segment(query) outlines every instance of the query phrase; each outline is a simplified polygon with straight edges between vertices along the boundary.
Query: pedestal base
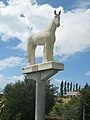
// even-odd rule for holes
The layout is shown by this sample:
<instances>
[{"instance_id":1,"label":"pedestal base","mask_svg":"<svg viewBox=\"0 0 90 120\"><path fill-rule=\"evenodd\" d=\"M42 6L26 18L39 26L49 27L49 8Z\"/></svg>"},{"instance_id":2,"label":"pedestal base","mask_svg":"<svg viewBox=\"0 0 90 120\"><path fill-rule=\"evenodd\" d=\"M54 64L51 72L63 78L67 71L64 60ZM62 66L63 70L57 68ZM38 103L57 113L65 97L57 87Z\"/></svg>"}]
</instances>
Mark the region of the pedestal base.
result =
<instances>
[{"instance_id":1,"label":"pedestal base","mask_svg":"<svg viewBox=\"0 0 90 120\"><path fill-rule=\"evenodd\" d=\"M30 66L25 66L27 67L22 68L22 73L26 74L30 73L37 72L50 69L54 69L55 71L55 69L59 71L64 70L64 64L63 63L59 63L51 61L49 62L39 64L35 64Z\"/></svg>"},{"instance_id":2,"label":"pedestal base","mask_svg":"<svg viewBox=\"0 0 90 120\"><path fill-rule=\"evenodd\" d=\"M35 120L45 120L45 81L47 80L59 71L64 70L64 65L61 63L59 63L53 62L52 61L50 62L40 64L36 64L31 66L24 67L22 70L23 73L28 75L28 77L36 81L36 98L35 113Z\"/></svg>"}]
</instances>

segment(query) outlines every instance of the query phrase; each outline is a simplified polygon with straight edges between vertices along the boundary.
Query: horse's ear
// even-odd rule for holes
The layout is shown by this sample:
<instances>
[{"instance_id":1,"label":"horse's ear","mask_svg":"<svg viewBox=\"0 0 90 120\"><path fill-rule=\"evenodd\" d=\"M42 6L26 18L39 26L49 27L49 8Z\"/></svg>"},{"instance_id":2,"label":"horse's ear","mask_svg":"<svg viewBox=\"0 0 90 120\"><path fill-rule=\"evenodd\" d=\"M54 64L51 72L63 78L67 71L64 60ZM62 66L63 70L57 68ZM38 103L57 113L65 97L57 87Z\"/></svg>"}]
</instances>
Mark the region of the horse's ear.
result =
<instances>
[{"instance_id":1,"label":"horse's ear","mask_svg":"<svg viewBox=\"0 0 90 120\"><path fill-rule=\"evenodd\" d=\"M61 11L59 11L59 16L61 13Z\"/></svg>"},{"instance_id":2,"label":"horse's ear","mask_svg":"<svg viewBox=\"0 0 90 120\"><path fill-rule=\"evenodd\" d=\"M54 10L54 14L57 15L56 12L56 10Z\"/></svg>"}]
</instances>

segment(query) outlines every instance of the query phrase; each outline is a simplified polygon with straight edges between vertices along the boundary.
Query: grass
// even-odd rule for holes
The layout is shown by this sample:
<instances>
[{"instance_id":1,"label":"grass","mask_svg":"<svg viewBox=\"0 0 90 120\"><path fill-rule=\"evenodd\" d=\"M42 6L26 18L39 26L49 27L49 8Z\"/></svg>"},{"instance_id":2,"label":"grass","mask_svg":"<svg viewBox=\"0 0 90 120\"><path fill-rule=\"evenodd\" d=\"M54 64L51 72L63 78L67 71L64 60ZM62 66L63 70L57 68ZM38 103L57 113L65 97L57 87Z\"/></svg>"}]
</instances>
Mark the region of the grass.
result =
<instances>
[{"instance_id":1,"label":"grass","mask_svg":"<svg viewBox=\"0 0 90 120\"><path fill-rule=\"evenodd\" d=\"M59 95L57 98L56 96L56 102L67 104L71 99L72 98L63 98L65 97L61 98Z\"/></svg>"}]
</instances>

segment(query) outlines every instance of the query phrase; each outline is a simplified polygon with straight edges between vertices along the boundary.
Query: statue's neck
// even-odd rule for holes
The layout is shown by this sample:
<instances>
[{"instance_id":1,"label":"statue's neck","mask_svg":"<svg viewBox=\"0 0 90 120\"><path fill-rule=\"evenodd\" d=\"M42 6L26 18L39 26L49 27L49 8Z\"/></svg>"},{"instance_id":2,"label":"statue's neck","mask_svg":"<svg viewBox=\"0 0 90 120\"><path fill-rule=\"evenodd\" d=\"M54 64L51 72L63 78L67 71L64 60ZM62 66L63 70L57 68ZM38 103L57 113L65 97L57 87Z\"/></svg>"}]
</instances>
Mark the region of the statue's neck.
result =
<instances>
[{"instance_id":1,"label":"statue's neck","mask_svg":"<svg viewBox=\"0 0 90 120\"><path fill-rule=\"evenodd\" d=\"M55 33L56 29L57 28L55 24L54 19L53 19L48 28L49 31L53 33Z\"/></svg>"}]
</instances>

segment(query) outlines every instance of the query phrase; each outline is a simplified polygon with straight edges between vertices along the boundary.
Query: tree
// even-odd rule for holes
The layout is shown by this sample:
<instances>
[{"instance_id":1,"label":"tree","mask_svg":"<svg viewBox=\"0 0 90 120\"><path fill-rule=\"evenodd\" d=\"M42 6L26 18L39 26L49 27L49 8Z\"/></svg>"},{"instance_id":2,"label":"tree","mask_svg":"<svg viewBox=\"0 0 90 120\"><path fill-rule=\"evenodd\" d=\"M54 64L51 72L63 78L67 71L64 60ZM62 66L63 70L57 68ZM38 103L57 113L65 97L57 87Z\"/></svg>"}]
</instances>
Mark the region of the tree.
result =
<instances>
[{"instance_id":1,"label":"tree","mask_svg":"<svg viewBox=\"0 0 90 120\"><path fill-rule=\"evenodd\" d=\"M60 88L60 96L63 97L63 81L61 81Z\"/></svg>"},{"instance_id":2,"label":"tree","mask_svg":"<svg viewBox=\"0 0 90 120\"><path fill-rule=\"evenodd\" d=\"M88 88L88 87L89 86L87 82L84 87L85 89Z\"/></svg>"},{"instance_id":3,"label":"tree","mask_svg":"<svg viewBox=\"0 0 90 120\"><path fill-rule=\"evenodd\" d=\"M13 84L8 84L4 89L4 95L6 102L4 105L2 112L2 114L0 114L0 120L34 120L35 112L35 81L32 80L27 78L26 76L25 79L25 80L21 82L19 80L17 83ZM54 98L54 94L56 90L56 88L49 84L51 83L49 81L46 85L46 99L47 97L46 102L46 114L51 109L55 101Z\"/></svg>"},{"instance_id":4,"label":"tree","mask_svg":"<svg viewBox=\"0 0 90 120\"><path fill-rule=\"evenodd\" d=\"M69 81L67 84L67 92L69 92Z\"/></svg>"},{"instance_id":5,"label":"tree","mask_svg":"<svg viewBox=\"0 0 90 120\"><path fill-rule=\"evenodd\" d=\"M76 83L76 91L78 91L78 83Z\"/></svg>"},{"instance_id":6,"label":"tree","mask_svg":"<svg viewBox=\"0 0 90 120\"><path fill-rule=\"evenodd\" d=\"M63 115L63 119L66 120L81 120L80 117L81 114L80 109L80 103L78 98L76 97L74 98L72 98L68 104L65 104L64 108L63 112L64 110Z\"/></svg>"},{"instance_id":7,"label":"tree","mask_svg":"<svg viewBox=\"0 0 90 120\"><path fill-rule=\"evenodd\" d=\"M48 114L53 106L55 102L55 94L57 94L57 91L58 87L54 87L53 84L51 86L49 79L46 83L46 93L45 97L46 95L45 102L45 113Z\"/></svg>"},{"instance_id":8,"label":"tree","mask_svg":"<svg viewBox=\"0 0 90 120\"><path fill-rule=\"evenodd\" d=\"M6 102L6 100L3 94L0 94L0 114L2 114L2 111L4 106Z\"/></svg>"},{"instance_id":9,"label":"tree","mask_svg":"<svg viewBox=\"0 0 90 120\"><path fill-rule=\"evenodd\" d=\"M89 120L90 118L90 86L88 84L88 87L83 89L82 91L81 89L80 96L80 101L82 108L83 111L84 110L85 108L85 120ZM83 118L83 115L80 117ZM84 112L82 111L82 113ZM83 109L83 108L84 108L84 109Z\"/></svg>"},{"instance_id":10,"label":"tree","mask_svg":"<svg viewBox=\"0 0 90 120\"><path fill-rule=\"evenodd\" d=\"M4 95L6 99L6 103L4 108L3 109L1 117L0 115L1 119L2 120L16 120L17 116L18 117L22 120L27 120L32 119L32 120L34 119L35 103L35 82L33 80L29 80L25 78L25 81L23 82L18 81L17 83L13 84L9 84L5 87L4 91Z\"/></svg>"},{"instance_id":11,"label":"tree","mask_svg":"<svg viewBox=\"0 0 90 120\"><path fill-rule=\"evenodd\" d=\"M67 92L66 86L67 84L65 80L64 87L64 92L65 96Z\"/></svg>"},{"instance_id":12,"label":"tree","mask_svg":"<svg viewBox=\"0 0 90 120\"><path fill-rule=\"evenodd\" d=\"M70 91L72 91L72 81L70 84Z\"/></svg>"},{"instance_id":13,"label":"tree","mask_svg":"<svg viewBox=\"0 0 90 120\"><path fill-rule=\"evenodd\" d=\"M50 117L61 117L63 114L64 107L64 103L63 99L58 99L56 103L53 107L51 112L49 113Z\"/></svg>"},{"instance_id":14,"label":"tree","mask_svg":"<svg viewBox=\"0 0 90 120\"><path fill-rule=\"evenodd\" d=\"M73 91L75 91L75 83L73 86Z\"/></svg>"},{"instance_id":15,"label":"tree","mask_svg":"<svg viewBox=\"0 0 90 120\"><path fill-rule=\"evenodd\" d=\"M83 120L84 117L85 119L86 120L90 120L90 86L88 86L88 87L83 89L83 90L80 91L80 95L77 97L72 98L67 104L66 103L64 107L65 109L64 108L63 119L66 120Z\"/></svg>"},{"instance_id":16,"label":"tree","mask_svg":"<svg viewBox=\"0 0 90 120\"><path fill-rule=\"evenodd\" d=\"M81 89L81 85L79 85L79 93Z\"/></svg>"}]
</instances>

